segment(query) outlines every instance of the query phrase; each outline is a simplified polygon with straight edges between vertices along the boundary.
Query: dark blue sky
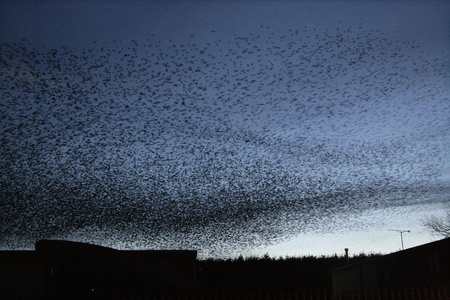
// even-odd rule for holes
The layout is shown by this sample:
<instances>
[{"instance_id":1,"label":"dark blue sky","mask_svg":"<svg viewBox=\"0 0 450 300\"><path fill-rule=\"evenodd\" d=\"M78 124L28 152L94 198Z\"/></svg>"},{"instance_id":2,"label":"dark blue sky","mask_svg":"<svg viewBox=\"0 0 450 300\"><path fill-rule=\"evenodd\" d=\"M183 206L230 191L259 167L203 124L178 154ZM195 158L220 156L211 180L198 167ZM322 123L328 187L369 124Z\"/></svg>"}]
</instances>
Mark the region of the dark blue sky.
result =
<instances>
[{"instance_id":1,"label":"dark blue sky","mask_svg":"<svg viewBox=\"0 0 450 300\"><path fill-rule=\"evenodd\" d=\"M218 30L214 38L246 34L261 25L267 25L274 31L290 28L296 28L307 25L319 29L336 27L339 22L354 26L362 22L368 28L382 29L389 38L401 38L421 41L422 46L443 50L448 46L448 3L444 1L284 1L210 1L1 1L2 8L1 17L2 22L1 31L2 40L13 41L22 36L36 42L54 46L58 45L75 46L102 40L109 41L113 39L125 40L132 39L141 40L155 34L164 38L189 41L191 33L207 40L212 30Z\"/></svg>"},{"instance_id":2,"label":"dark blue sky","mask_svg":"<svg viewBox=\"0 0 450 300\"><path fill-rule=\"evenodd\" d=\"M2 137L2 206L1 221L7 224L0 233L1 248L29 248L37 238L66 238L124 248L196 248L205 256L226 256L268 253L272 255L331 254L348 247L357 251L397 251L399 237L387 229L412 229L405 246L414 246L431 240L428 232L422 228L420 219L430 214L444 214L441 204L449 199L450 183L448 57L449 3L443 1L17 1L2 1L0 12L1 69Z\"/></svg>"}]
</instances>

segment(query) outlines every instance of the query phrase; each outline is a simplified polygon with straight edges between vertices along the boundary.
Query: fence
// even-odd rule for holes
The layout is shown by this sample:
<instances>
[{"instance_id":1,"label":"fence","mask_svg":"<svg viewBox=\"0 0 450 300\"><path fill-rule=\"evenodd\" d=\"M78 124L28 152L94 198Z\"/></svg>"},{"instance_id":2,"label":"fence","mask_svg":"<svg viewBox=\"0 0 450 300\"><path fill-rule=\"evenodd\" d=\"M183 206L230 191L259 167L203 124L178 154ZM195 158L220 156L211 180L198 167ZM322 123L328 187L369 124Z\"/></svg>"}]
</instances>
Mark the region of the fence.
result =
<instances>
[{"instance_id":1,"label":"fence","mask_svg":"<svg viewBox=\"0 0 450 300\"><path fill-rule=\"evenodd\" d=\"M360 293L335 293L333 300L342 300L346 299L357 300L450 300L449 285L445 286L438 286L418 287L396 288L390 288L371 290L365 290Z\"/></svg>"},{"instance_id":2,"label":"fence","mask_svg":"<svg viewBox=\"0 0 450 300\"><path fill-rule=\"evenodd\" d=\"M241 293L219 294L195 295L187 296L165 297L152 298L151 300L450 300L449 285L445 286L439 287L434 286L426 287L391 288L371 290L367 290L360 293L345 292L339 293L333 293L332 291L310 292L278 293Z\"/></svg>"}]
</instances>

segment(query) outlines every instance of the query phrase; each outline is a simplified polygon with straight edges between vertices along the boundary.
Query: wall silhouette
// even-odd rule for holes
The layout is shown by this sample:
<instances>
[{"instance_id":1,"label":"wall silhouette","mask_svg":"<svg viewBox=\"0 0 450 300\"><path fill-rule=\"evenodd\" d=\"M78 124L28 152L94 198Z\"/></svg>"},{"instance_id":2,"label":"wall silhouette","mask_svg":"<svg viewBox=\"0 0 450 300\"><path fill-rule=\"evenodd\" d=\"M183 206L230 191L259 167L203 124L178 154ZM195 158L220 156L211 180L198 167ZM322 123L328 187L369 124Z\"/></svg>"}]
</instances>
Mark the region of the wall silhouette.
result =
<instances>
[{"instance_id":1,"label":"wall silhouette","mask_svg":"<svg viewBox=\"0 0 450 300\"><path fill-rule=\"evenodd\" d=\"M158 296L183 293L187 294L193 292L195 287L195 269L196 251L121 251L99 246L65 241L38 241L35 247L37 251L0 251L0 298L69 299L132 297L154 297Z\"/></svg>"}]
</instances>

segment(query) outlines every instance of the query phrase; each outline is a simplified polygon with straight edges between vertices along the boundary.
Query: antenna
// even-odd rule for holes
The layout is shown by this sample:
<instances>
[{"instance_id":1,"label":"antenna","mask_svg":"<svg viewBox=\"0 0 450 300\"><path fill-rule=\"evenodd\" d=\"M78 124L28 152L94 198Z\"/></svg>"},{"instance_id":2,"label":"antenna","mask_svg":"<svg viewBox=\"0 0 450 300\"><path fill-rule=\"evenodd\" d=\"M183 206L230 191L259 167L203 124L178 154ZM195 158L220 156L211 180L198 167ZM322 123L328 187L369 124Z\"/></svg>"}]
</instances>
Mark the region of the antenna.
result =
<instances>
[{"instance_id":1,"label":"antenna","mask_svg":"<svg viewBox=\"0 0 450 300\"><path fill-rule=\"evenodd\" d=\"M410 233L410 230L403 230L389 229L389 231L395 231L400 233L401 237L402 250L404 250L403 237L403 233L407 232Z\"/></svg>"}]
</instances>

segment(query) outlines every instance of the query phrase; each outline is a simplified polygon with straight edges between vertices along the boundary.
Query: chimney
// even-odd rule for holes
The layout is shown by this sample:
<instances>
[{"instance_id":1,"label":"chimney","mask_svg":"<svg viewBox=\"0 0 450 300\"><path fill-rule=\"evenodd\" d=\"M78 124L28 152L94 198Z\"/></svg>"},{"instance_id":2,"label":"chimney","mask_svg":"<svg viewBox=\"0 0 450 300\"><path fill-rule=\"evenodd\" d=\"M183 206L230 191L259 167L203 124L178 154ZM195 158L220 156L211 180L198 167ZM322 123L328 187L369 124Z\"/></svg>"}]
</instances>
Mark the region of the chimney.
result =
<instances>
[{"instance_id":1,"label":"chimney","mask_svg":"<svg viewBox=\"0 0 450 300\"><path fill-rule=\"evenodd\" d=\"M346 264L348 265L349 264L349 260L348 251L350 249L346 248L345 247L345 252Z\"/></svg>"}]
</instances>

